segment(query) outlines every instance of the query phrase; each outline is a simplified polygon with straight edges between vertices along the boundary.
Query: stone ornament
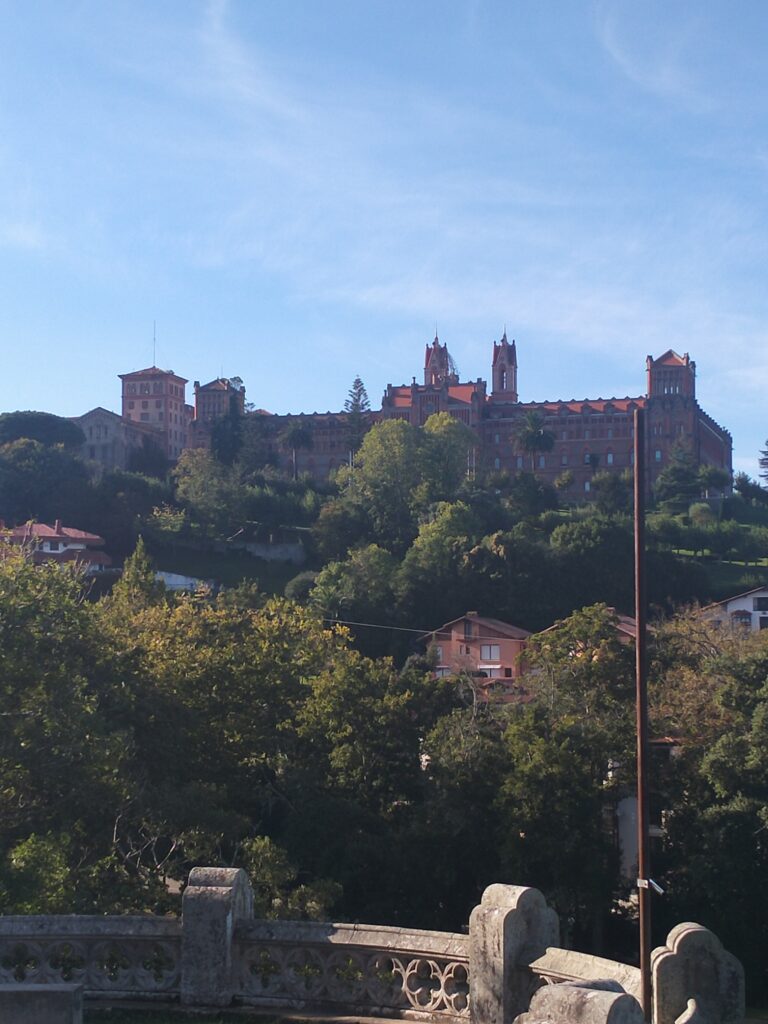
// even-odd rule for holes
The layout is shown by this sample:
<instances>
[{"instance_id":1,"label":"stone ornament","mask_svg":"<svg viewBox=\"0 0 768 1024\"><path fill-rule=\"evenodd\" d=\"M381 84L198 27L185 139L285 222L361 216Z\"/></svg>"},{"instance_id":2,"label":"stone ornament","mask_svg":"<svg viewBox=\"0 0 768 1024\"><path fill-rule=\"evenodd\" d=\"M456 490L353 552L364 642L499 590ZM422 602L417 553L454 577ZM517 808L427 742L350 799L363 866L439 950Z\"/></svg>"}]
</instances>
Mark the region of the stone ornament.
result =
<instances>
[{"instance_id":1,"label":"stone ornament","mask_svg":"<svg viewBox=\"0 0 768 1024\"><path fill-rule=\"evenodd\" d=\"M706 1020L712 1024L740 1024L745 1018L745 985L743 968L738 960L724 949L719 939L710 931L699 924L687 922L678 925L670 931L665 946L654 950L651 957L651 967L653 983L653 1024L673 1024L691 1011L691 1018L699 1022ZM695 1000L695 1009L688 1004Z\"/></svg>"}]
</instances>

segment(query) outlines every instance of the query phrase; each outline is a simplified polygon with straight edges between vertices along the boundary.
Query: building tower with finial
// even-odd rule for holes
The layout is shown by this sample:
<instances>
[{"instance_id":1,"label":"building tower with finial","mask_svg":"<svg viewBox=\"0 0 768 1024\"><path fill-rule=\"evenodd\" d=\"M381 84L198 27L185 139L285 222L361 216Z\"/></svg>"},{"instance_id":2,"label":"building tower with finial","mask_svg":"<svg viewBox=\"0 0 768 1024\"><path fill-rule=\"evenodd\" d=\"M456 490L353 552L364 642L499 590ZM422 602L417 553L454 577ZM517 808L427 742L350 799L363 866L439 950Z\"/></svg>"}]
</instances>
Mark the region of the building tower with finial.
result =
<instances>
[{"instance_id":1,"label":"building tower with finial","mask_svg":"<svg viewBox=\"0 0 768 1024\"><path fill-rule=\"evenodd\" d=\"M441 386L445 384L455 384L459 382L452 359L447 350L447 345L441 345L437 333L432 343L426 346L424 370L424 385Z\"/></svg>"},{"instance_id":2,"label":"building tower with finial","mask_svg":"<svg viewBox=\"0 0 768 1024\"><path fill-rule=\"evenodd\" d=\"M518 403L517 382L517 361L515 340L508 342L505 328L501 341L497 345L494 341L492 369L492 394L506 401Z\"/></svg>"}]
</instances>

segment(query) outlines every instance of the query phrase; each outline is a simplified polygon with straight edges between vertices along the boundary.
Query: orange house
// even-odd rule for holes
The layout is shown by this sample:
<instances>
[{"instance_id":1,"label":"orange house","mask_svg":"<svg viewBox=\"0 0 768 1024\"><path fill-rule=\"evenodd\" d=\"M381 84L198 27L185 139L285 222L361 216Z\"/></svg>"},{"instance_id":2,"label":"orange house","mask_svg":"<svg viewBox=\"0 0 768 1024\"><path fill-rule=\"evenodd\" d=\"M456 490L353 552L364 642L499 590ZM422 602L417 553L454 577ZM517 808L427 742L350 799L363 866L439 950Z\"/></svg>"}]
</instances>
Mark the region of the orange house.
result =
<instances>
[{"instance_id":1,"label":"orange house","mask_svg":"<svg viewBox=\"0 0 768 1024\"><path fill-rule=\"evenodd\" d=\"M435 674L439 677L461 674L472 676L483 690L501 691L502 696L508 687L510 692L515 688L511 685L520 673L519 659L531 632L498 619L482 616L472 610L459 618L445 624L423 638L436 654ZM491 683L499 679L501 683Z\"/></svg>"}]
</instances>

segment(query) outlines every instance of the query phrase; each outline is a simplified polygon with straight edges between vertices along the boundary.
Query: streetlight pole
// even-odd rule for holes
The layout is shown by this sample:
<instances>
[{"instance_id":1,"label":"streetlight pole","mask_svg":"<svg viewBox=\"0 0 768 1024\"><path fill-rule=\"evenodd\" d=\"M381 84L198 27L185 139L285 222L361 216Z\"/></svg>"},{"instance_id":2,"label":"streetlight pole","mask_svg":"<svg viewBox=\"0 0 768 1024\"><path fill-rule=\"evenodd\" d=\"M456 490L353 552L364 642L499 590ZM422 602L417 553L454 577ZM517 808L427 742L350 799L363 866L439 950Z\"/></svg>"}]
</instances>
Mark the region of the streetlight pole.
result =
<instances>
[{"instance_id":1,"label":"streetlight pole","mask_svg":"<svg viewBox=\"0 0 768 1024\"><path fill-rule=\"evenodd\" d=\"M639 929L641 986L641 1002L645 1020L650 1022L652 1014L651 971L650 967L651 933L649 831L648 784L647 776L648 760L648 715L646 637L645 536L645 433L644 410L634 409L634 536L636 647L636 721L637 755L637 821Z\"/></svg>"}]
</instances>

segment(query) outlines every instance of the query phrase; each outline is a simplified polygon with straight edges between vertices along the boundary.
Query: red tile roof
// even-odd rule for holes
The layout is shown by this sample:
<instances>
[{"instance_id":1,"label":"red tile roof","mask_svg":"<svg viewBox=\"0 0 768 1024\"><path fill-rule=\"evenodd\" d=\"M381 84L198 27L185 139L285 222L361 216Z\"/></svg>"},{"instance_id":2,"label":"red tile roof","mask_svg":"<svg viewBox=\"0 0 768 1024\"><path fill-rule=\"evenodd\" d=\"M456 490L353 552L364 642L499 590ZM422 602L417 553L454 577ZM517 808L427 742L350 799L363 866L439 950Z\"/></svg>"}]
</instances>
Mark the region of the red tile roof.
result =
<instances>
[{"instance_id":1,"label":"red tile roof","mask_svg":"<svg viewBox=\"0 0 768 1024\"><path fill-rule=\"evenodd\" d=\"M33 522L12 528L9 532L12 542L19 543L24 543L34 539L38 540L49 539L65 539L95 546L100 546L105 543L104 539L98 535L68 527L64 527L58 522L52 527L46 524Z\"/></svg>"}]
</instances>

